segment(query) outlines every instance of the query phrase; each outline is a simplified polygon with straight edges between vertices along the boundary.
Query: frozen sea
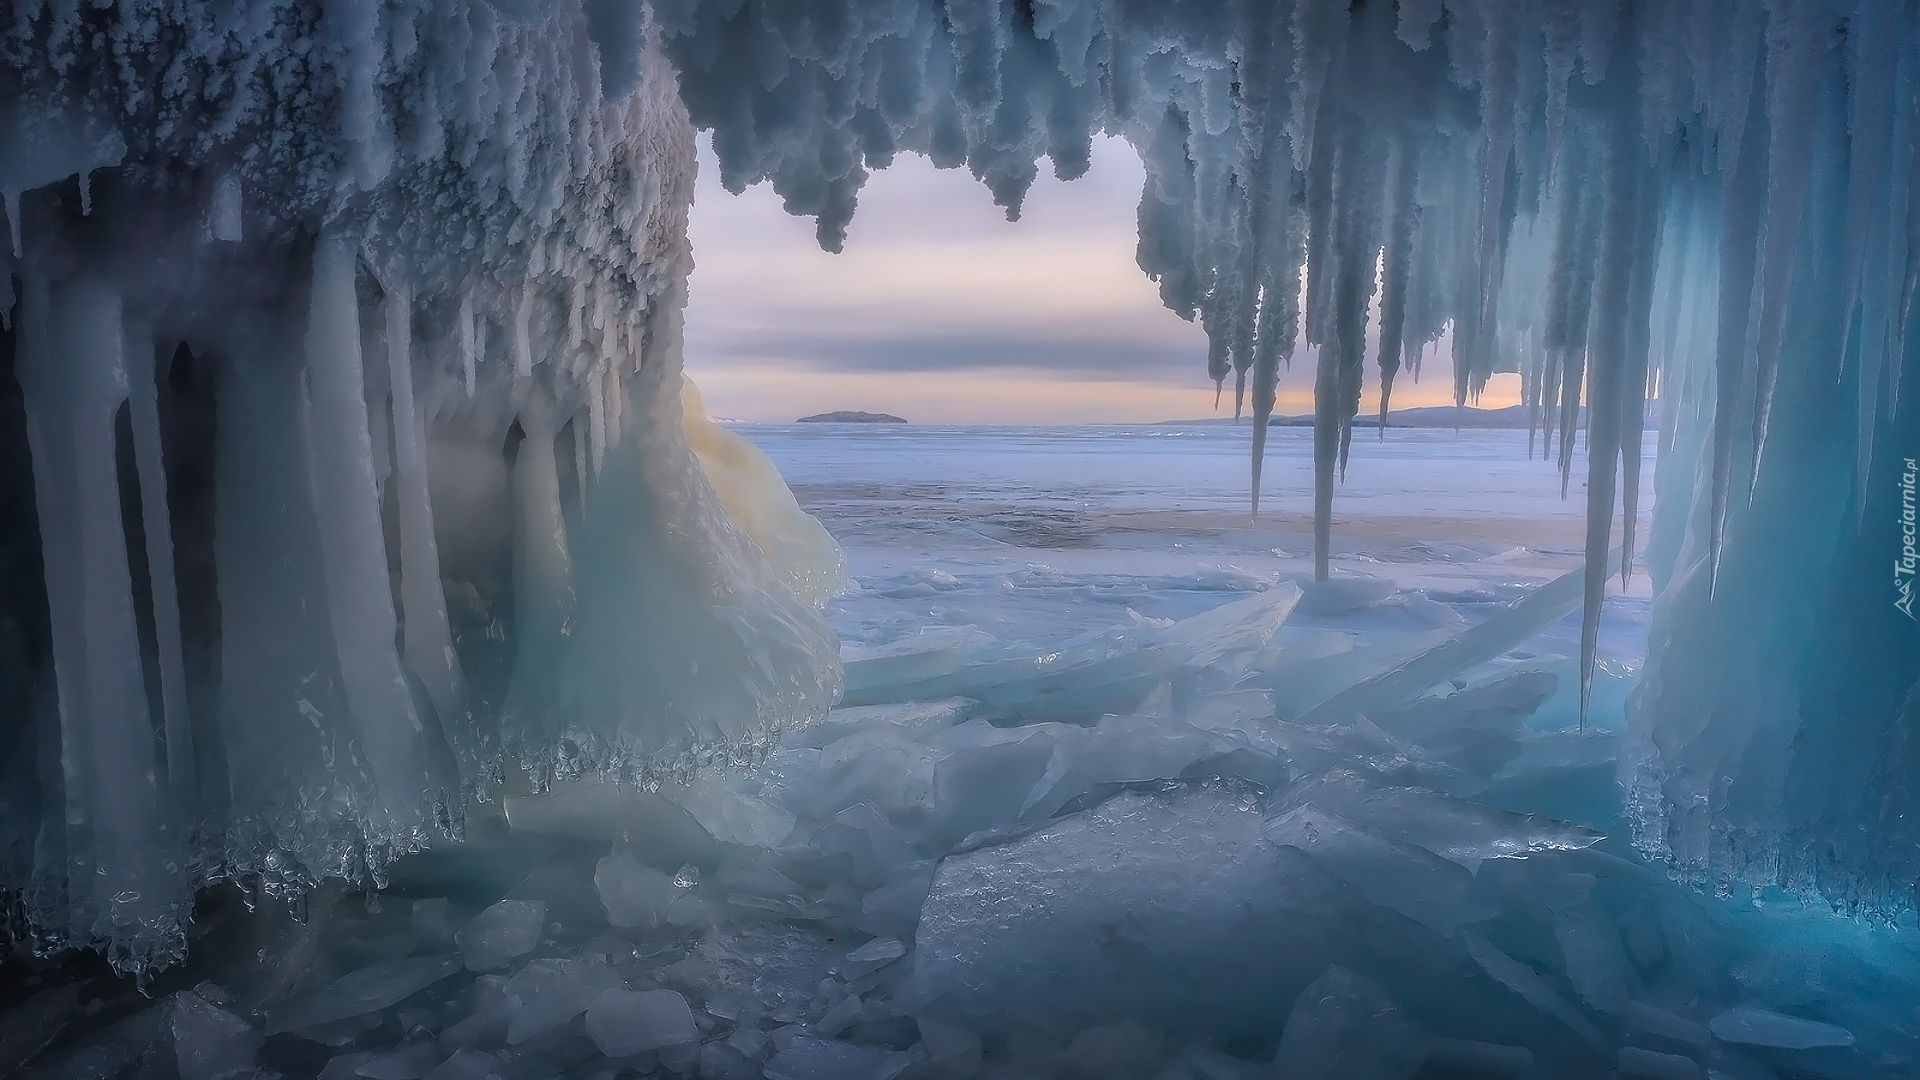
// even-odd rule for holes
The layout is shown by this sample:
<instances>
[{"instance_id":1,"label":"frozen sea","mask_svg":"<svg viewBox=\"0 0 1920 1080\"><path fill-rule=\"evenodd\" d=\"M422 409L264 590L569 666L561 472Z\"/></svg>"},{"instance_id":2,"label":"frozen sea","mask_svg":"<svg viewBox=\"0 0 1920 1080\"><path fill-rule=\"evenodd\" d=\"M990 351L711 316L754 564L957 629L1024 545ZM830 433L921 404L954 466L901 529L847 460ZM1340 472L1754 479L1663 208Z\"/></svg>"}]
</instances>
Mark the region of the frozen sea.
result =
<instances>
[{"instance_id":1,"label":"frozen sea","mask_svg":"<svg viewBox=\"0 0 1920 1080\"><path fill-rule=\"evenodd\" d=\"M732 424L774 459L799 500L844 545L850 582L829 613L851 657L937 627L973 627L1011 655L1041 649L1081 634L1145 620L1182 619L1249 592L1312 576L1312 430L1274 427L1269 440L1259 520L1249 514L1250 426L1223 421L1175 424L1041 427L869 424ZM1585 460L1577 458L1566 498L1554 462L1529 454L1527 431L1411 428L1356 432L1335 504L1333 576L1377 579L1394 589L1385 601L1346 611L1294 614L1279 640L1336 629L1364 638L1455 629L1478 621L1541 583L1582 565ZM1601 652L1615 672L1630 673L1643 655L1649 582L1637 572L1623 591L1615 580L1604 612ZM1570 658L1577 655L1577 614L1510 655L1509 660ZM1643 545L1649 526L1654 436L1648 433L1638 534Z\"/></svg>"}]
</instances>

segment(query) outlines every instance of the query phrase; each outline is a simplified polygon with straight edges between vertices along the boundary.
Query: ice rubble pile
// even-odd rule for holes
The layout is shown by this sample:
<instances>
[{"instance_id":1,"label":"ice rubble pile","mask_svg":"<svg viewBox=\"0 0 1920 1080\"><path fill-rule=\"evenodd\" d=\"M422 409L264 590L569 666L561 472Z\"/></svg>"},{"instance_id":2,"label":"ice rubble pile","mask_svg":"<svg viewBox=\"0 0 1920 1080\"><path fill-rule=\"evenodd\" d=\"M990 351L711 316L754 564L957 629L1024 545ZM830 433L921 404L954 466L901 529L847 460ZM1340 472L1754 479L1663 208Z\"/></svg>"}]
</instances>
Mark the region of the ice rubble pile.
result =
<instances>
[{"instance_id":1,"label":"ice rubble pile","mask_svg":"<svg viewBox=\"0 0 1920 1080\"><path fill-rule=\"evenodd\" d=\"M1386 409L1394 379L1445 348L1462 402L1497 372L1517 372L1544 449L1570 479L1577 428L1587 437L1586 668L1609 568L1630 566L1644 540L1631 532L1639 486L1638 436L1650 392L1661 408L1659 510L1646 561L1664 595L1629 768L1639 841L1701 886L1783 885L1861 910L1907 909L1920 874L1908 788L1920 694L1920 625L1894 606L1913 566L1902 539L1903 480L1920 445L1914 298L1920 274L1920 14L1898 0L1297 0L1200 5L1054 0L927 3L661 0L657 7L695 124L711 127L725 182L735 188L766 179L837 249L867 173L905 151L972 172L1014 216L1043 156L1066 179L1086 170L1094 132L1124 135L1145 160L1138 257L1171 309L1205 325L1211 378L1253 392L1255 493L1278 364L1304 352L1315 366L1317 557L1324 577L1336 477L1347 457L1370 352Z\"/></svg>"},{"instance_id":2,"label":"ice rubble pile","mask_svg":"<svg viewBox=\"0 0 1920 1080\"><path fill-rule=\"evenodd\" d=\"M536 785L590 771L639 783L762 755L782 727L819 715L837 694L837 658L816 604L838 578L838 552L761 459L682 400L679 321L687 272L694 138L667 62L643 43L644 9L620 3L14 3L0 26L0 183L7 229L0 247L0 597L0 934L48 950L97 944L134 972L179 959L196 888L235 877L292 900L326 876L380 884L392 859L458 830L469 796L524 771Z\"/></svg>"},{"instance_id":3,"label":"ice rubble pile","mask_svg":"<svg viewBox=\"0 0 1920 1080\"><path fill-rule=\"evenodd\" d=\"M1404 1080L1441 1077L1774 1079L1908 1075L1917 1065L1907 1026L1919 999L1897 971L1919 944L1911 934L1702 900L1602 836L1623 814L1611 782L1614 733L1549 726L1548 712L1572 722L1577 688L1534 662L1474 659L1455 634L1358 641L1337 630L1275 636L1302 596L1290 583L1168 627L1130 626L1035 656L927 639L848 663L870 704L833 710L823 724L788 733L762 770L711 774L652 793L591 781L505 799L499 815L473 821L468 843L402 861L377 905L335 887L319 891L305 924L255 919L215 928L159 1002L88 1014L74 985L43 990L0 1028L0 1067L31 1059L34 1077L119 1074L140 1061L199 1080L260 1068L340 1080L472 1080L560 1075L847 1080L992 1077L1001 1080ZM1422 669L1437 681L1378 698L1374 716L1325 708L1356 687ZM1521 636L1560 616L1511 608L1496 620ZM1557 789L1573 821L1515 812ZM1339 678L1297 679L1342 657ZM935 684L965 695L915 698Z\"/></svg>"}]
</instances>

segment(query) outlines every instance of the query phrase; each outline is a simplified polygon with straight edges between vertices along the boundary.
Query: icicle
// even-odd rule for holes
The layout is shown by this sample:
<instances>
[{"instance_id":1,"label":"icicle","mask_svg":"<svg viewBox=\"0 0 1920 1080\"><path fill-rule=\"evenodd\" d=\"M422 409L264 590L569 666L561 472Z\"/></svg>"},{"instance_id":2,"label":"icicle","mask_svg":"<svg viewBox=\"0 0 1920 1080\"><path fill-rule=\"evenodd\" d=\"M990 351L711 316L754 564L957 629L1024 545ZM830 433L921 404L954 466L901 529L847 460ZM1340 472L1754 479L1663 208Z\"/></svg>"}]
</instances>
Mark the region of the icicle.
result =
<instances>
[{"instance_id":1,"label":"icicle","mask_svg":"<svg viewBox=\"0 0 1920 1080\"><path fill-rule=\"evenodd\" d=\"M587 376L583 389L588 403L588 426L593 475L598 477L607 450L607 403L603 395L603 382L595 371Z\"/></svg>"},{"instance_id":2,"label":"icicle","mask_svg":"<svg viewBox=\"0 0 1920 1080\"><path fill-rule=\"evenodd\" d=\"M1808 0L1775 0L1770 4L1767 34L1767 115L1769 131L1766 222L1762 242L1755 351L1752 456L1756 461L1764 449L1792 284L1793 264L1799 256L1799 235L1812 166L1819 67L1828 49L1822 27L1825 13L1804 10Z\"/></svg>"},{"instance_id":3,"label":"icicle","mask_svg":"<svg viewBox=\"0 0 1920 1080\"><path fill-rule=\"evenodd\" d=\"M1754 308L1765 188L1758 131L1749 131L1741 141L1742 153L1723 183L1719 314L1715 364L1716 373L1713 424L1709 531L1710 573L1717 573L1736 478L1735 462L1741 440L1750 436L1752 377L1747 361L1751 345L1750 320ZM1757 129L1762 115L1757 109L1748 115L1749 125Z\"/></svg>"},{"instance_id":4,"label":"icicle","mask_svg":"<svg viewBox=\"0 0 1920 1080\"><path fill-rule=\"evenodd\" d=\"M215 184L208 216L209 234L216 240L237 243L243 240L244 225L242 191L238 175L232 171L222 175Z\"/></svg>"},{"instance_id":5,"label":"icicle","mask_svg":"<svg viewBox=\"0 0 1920 1080\"><path fill-rule=\"evenodd\" d=\"M1636 192L1637 201L1632 254L1632 278L1628 292L1626 362L1621 381L1620 407L1621 443L1621 500L1622 522L1619 569L1622 589L1627 587L1635 559L1639 490L1648 394L1652 373L1652 310L1665 206L1658 200L1649 197L1644 181Z\"/></svg>"},{"instance_id":6,"label":"icicle","mask_svg":"<svg viewBox=\"0 0 1920 1080\"><path fill-rule=\"evenodd\" d=\"M1253 521L1258 519L1265 448L1268 440L1268 430L1276 397L1278 357L1279 350L1277 317L1268 315L1263 321L1262 332L1258 335L1252 372L1253 394L1252 402L1253 432L1251 483L1251 514ZM1263 304L1263 316L1268 309Z\"/></svg>"},{"instance_id":7,"label":"icicle","mask_svg":"<svg viewBox=\"0 0 1920 1080\"><path fill-rule=\"evenodd\" d=\"M1843 361L1857 350L1856 512L1865 513L1879 399L1892 343L1891 306L1892 256L1897 229L1875 235L1882 206L1900 202L1892 161L1901 111L1895 100L1903 15L1892 6L1867 3L1855 13L1847 39L1852 68L1848 82L1850 153L1848 212L1840 355Z\"/></svg>"},{"instance_id":8,"label":"icicle","mask_svg":"<svg viewBox=\"0 0 1920 1080\"><path fill-rule=\"evenodd\" d=\"M1225 378L1230 372L1226 342L1222 333L1208 331L1208 377L1215 382L1216 394L1214 401L1215 411L1219 409L1224 388Z\"/></svg>"},{"instance_id":9,"label":"icicle","mask_svg":"<svg viewBox=\"0 0 1920 1080\"><path fill-rule=\"evenodd\" d=\"M138 477L158 659L169 784L176 806L191 806L198 797L193 727L189 712L167 484L159 416L155 342L146 326L130 322L126 328L126 369L130 392L130 415Z\"/></svg>"},{"instance_id":10,"label":"icicle","mask_svg":"<svg viewBox=\"0 0 1920 1080\"><path fill-rule=\"evenodd\" d=\"M1339 381L1337 350L1324 346L1319 350L1314 391L1314 533L1315 551L1314 572L1316 581L1328 581L1329 571L1334 475L1339 448L1341 423L1338 413Z\"/></svg>"},{"instance_id":11,"label":"icicle","mask_svg":"<svg viewBox=\"0 0 1920 1080\"><path fill-rule=\"evenodd\" d=\"M403 278L389 283L384 303L387 360L392 397L392 429L399 536L402 651L406 665L421 682L436 711L442 729L460 764L464 780L473 780L482 766L467 721L467 696L464 675L452 645L431 506L422 422L413 394L411 284Z\"/></svg>"},{"instance_id":12,"label":"icicle","mask_svg":"<svg viewBox=\"0 0 1920 1080\"><path fill-rule=\"evenodd\" d=\"M127 391L120 295L104 282L84 278L51 291L42 279L29 275L23 308L20 380L25 400L52 629L65 809L68 905L71 928L81 942L112 940L111 960L124 972L179 959L186 947L174 914L186 891L179 873L165 869L178 857L159 833L166 816L161 808L117 473L115 414Z\"/></svg>"},{"instance_id":13,"label":"icicle","mask_svg":"<svg viewBox=\"0 0 1920 1080\"><path fill-rule=\"evenodd\" d=\"M1384 441L1393 383L1405 341L1406 295L1419 218L1414 191L1417 180L1417 157L1412 147L1402 140L1395 140L1391 153L1395 166L1387 200L1391 210L1382 258L1379 345L1376 364L1380 373L1379 439Z\"/></svg>"},{"instance_id":14,"label":"icicle","mask_svg":"<svg viewBox=\"0 0 1920 1080\"><path fill-rule=\"evenodd\" d=\"M587 515L589 478L588 465L588 434L586 429L589 422L587 417L576 414L571 426L577 493L582 520Z\"/></svg>"},{"instance_id":15,"label":"icicle","mask_svg":"<svg viewBox=\"0 0 1920 1080\"><path fill-rule=\"evenodd\" d=\"M533 297L533 290L531 285L523 288L515 306L512 330L512 344L516 373L523 378L532 376L533 359L529 327Z\"/></svg>"},{"instance_id":16,"label":"icicle","mask_svg":"<svg viewBox=\"0 0 1920 1080\"><path fill-rule=\"evenodd\" d=\"M1584 587L1580 661L1580 718L1584 727L1588 709L1605 585L1610 572L1608 558L1621 450L1623 380L1628 376L1629 322L1636 235L1637 192L1631 167L1623 160L1630 151L1619 144L1626 140L1618 137L1606 153L1603 214L1593 303L1595 327L1591 348L1591 368L1588 419L1588 470Z\"/></svg>"},{"instance_id":17,"label":"icicle","mask_svg":"<svg viewBox=\"0 0 1920 1080\"><path fill-rule=\"evenodd\" d=\"M585 303L582 296L583 287L576 281L570 284L567 331L567 348L570 355L577 356L584 342Z\"/></svg>"},{"instance_id":18,"label":"icicle","mask_svg":"<svg viewBox=\"0 0 1920 1080\"><path fill-rule=\"evenodd\" d=\"M0 208L4 208L8 223L13 257L16 261L24 259L20 198L21 192L17 187L7 186L0 189Z\"/></svg>"},{"instance_id":19,"label":"icicle","mask_svg":"<svg viewBox=\"0 0 1920 1080\"><path fill-rule=\"evenodd\" d=\"M456 317L464 385L469 398L475 393L479 345L477 335L471 293L463 293L458 313Z\"/></svg>"},{"instance_id":20,"label":"icicle","mask_svg":"<svg viewBox=\"0 0 1920 1080\"><path fill-rule=\"evenodd\" d=\"M357 243L337 234L326 234L317 242L304 350L310 393L308 462L330 618L344 696L377 787L376 839L401 846L422 841L427 816L423 797L430 784L424 753L423 732L395 647L398 628L391 589L363 384L359 312L355 290Z\"/></svg>"},{"instance_id":21,"label":"icicle","mask_svg":"<svg viewBox=\"0 0 1920 1080\"><path fill-rule=\"evenodd\" d=\"M535 402L522 409L517 420L523 433L512 468L515 519L513 539L513 578L517 648L506 712L531 733L543 733L556 690L555 677L573 613L575 596L567 531L561 504L555 449L556 432L545 402Z\"/></svg>"},{"instance_id":22,"label":"icicle","mask_svg":"<svg viewBox=\"0 0 1920 1080\"><path fill-rule=\"evenodd\" d=\"M624 396L618 364L606 364L601 376L605 403L606 423L605 443L603 453L618 445L620 441L624 422ZM601 464L596 462L596 475Z\"/></svg>"}]
</instances>

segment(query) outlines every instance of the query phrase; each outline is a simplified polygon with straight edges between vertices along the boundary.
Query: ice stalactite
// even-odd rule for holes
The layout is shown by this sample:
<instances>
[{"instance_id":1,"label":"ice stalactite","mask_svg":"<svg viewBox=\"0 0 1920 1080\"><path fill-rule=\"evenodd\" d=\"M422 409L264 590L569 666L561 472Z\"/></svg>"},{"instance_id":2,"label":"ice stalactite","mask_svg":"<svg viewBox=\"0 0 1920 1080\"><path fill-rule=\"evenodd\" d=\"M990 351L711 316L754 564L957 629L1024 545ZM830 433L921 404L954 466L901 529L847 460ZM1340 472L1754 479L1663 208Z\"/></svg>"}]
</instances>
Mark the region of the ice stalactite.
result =
<instances>
[{"instance_id":1,"label":"ice stalactite","mask_svg":"<svg viewBox=\"0 0 1920 1080\"><path fill-rule=\"evenodd\" d=\"M315 244L311 297L304 341L306 388L304 427L329 620L346 708L355 721L355 741L371 776L370 837L404 851L424 844L430 819L426 799L452 778L431 775L426 752L425 726L414 705L395 647L398 623L389 582L372 445L364 399L359 310L355 289L356 245L348 236L324 235Z\"/></svg>"},{"instance_id":2,"label":"ice stalactite","mask_svg":"<svg viewBox=\"0 0 1920 1080\"><path fill-rule=\"evenodd\" d=\"M402 637L401 652L408 673L421 684L439 727L459 763L462 782L472 783L482 767L482 750L471 728L465 676L452 642L437 542L434 532L423 419L413 393L412 334L413 312L410 287L402 277L389 286L383 301L384 343L391 394L391 423L398 536Z\"/></svg>"},{"instance_id":3,"label":"ice stalactite","mask_svg":"<svg viewBox=\"0 0 1920 1080\"><path fill-rule=\"evenodd\" d=\"M58 696L56 777L43 778L43 789L63 792L62 805L50 806L42 829L43 857L60 861L39 868L56 882L34 907L54 941L112 942L116 962L135 967L178 959L185 947L177 922L183 901L181 836L166 829L165 797L153 759L154 733L149 712L116 464L116 413L128 395L122 298L113 285L93 277L54 285L29 277L22 302L18 372L25 395L53 639L53 665Z\"/></svg>"},{"instance_id":4,"label":"ice stalactite","mask_svg":"<svg viewBox=\"0 0 1920 1080\"><path fill-rule=\"evenodd\" d=\"M1901 465L1920 443L1920 416L1901 387L1916 361L1915 296L1920 264L1920 24L1911 5L1890 0L1491 3L1453 0L1358 5L1299 0L1174 13L1073 0L968 6L965 18L935 17L932 6L838 3L801 33L771 3L674 0L657 7L694 121L709 128L729 187L767 180L837 248L866 175L905 150L972 171L1014 212L1042 154L1072 176L1078 125L1127 137L1145 163L1138 259L1171 309L1207 331L1206 379L1252 389L1255 507L1275 370L1296 355L1314 357L1316 573L1331 569L1334 504L1371 352L1382 399L1430 353L1450 348L1455 401L1471 402L1497 373L1518 373L1528 413L1570 496L1584 455L1588 572L1581 683L1592 680L1598 611L1611 573L1629 574L1641 551L1661 590L1649 675L1633 709L1631 787L1643 843L1699 883L1779 885L1865 907L1908 907L1920 864L1895 843L1904 782L1886 774L1871 789L1835 779L1889 769L1906 720L1899 704L1920 677L1920 626L1894 605L1910 565L1899 540ZM1661 408L1654 534L1635 535L1647 401Z\"/></svg>"},{"instance_id":5,"label":"ice stalactite","mask_svg":"<svg viewBox=\"0 0 1920 1080\"><path fill-rule=\"evenodd\" d=\"M509 745L544 746L550 739L545 724L557 694L557 670L574 614L576 595L567 528L563 515L554 443L556 430L544 407L522 409L517 422L521 435L512 468L514 621L516 632L514 679L505 708L515 727Z\"/></svg>"},{"instance_id":6,"label":"ice stalactite","mask_svg":"<svg viewBox=\"0 0 1920 1080\"><path fill-rule=\"evenodd\" d=\"M193 727L188 705L187 678L181 636L179 593L176 576L155 368L157 344L144 324L127 322L125 361L129 392L130 417L140 495L141 529L145 539L145 567L150 579L151 618L154 630L167 783L176 800L197 790Z\"/></svg>"}]
</instances>

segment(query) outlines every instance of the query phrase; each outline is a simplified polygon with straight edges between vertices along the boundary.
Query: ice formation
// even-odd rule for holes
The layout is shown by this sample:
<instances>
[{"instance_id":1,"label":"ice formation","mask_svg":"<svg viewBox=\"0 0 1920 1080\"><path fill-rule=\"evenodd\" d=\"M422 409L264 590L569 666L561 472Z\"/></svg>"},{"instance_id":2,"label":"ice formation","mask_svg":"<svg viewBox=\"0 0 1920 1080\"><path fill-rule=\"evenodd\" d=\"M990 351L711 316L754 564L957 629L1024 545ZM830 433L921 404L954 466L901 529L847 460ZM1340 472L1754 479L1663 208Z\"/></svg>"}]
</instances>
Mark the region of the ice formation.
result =
<instances>
[{"instance_id":1,"label":"ice formation","mask_svg":"<svg viewBox=\"0 0 1920 1080\"><path fill-rule=\"evenodd\" d=\"M56 1072L117 1076L158 1052L185 1078L249 1068L283 1036L330 1052L325 1075L414 1080L620 1069L778 1078L1012 1075L1717 1075L1911 1073L1911 940L1898 929L1753 908L1744 923L1600 843L1625 817L1644 855L1723 896L1797 894L1888 919L1915 906L1920 627L1912 618L1917 281L1920 277L1920 12L1904 0L1303 0L1187 5L1088 0L582 0L40 3L17 3L0 33L1 381L0 889L9 938L107 949L118 968L147 972L182 958L196 889L219 881L320 911L320 924L260 951L242 1002L209 980L54 1053ZM1130 139L1146 163L1138 258L1171 309L1205 325L1210 378L1252 398L1255 506L1279 363L1313 356L1316 576L1166 626L1145 622L1038 651L994 650L962 633L852 656L843 673L819 604L839 580L838 552L754 449L708 421L679 368L694 127L709 128L729 186L768 180L838 248L866 173L905 151L971 170L1014 216L1043 156L1072 178L1099 131ZM1385 599L1327 578L1334 504L1371 353L1382 395L1445 349L1461 402L1512 371L1566 489L1585 432L1586 565L1477 625L1371 643L1276 639L1287 619ZM1547 699L1594 700L1601 597L1640 558L1658 590L1649 661L1620 735L1528 727ZM1583 605L1573 685L1490 663ZM1540 791L1608 771L1618 743L1627 803L1565 823L1527 813ZM56 988L0 1033L0 1066L34 1060L81 1006ZM1640 433L1650 397L1661 409L1654 532L1635 536ZM1754 940L1799 944L1722 975Z\"/></svg>"},{"instance_id":2,"label":"ice formation","mask_svg":"<svg viewBox=\"0 0 1920 1080\"><path fill-rule=\"evenodd\" d=\"M820 714L838 693L837 656L817 606L838 580L838 551L770 472L682 401L679 316L687 274L694 135L642 8L615 4L133 4L14 4L0 36L0 181L9 233L0 255L6 397L6 697L0 731L0 878L10 930L44 946L102 945L132 971L180 959L195 889L225 878L293 900L327 876L380 884L392 859L459 831L468 799L524 772L536 787L590 772L648 785L763 754L778 730Z\"/></svg>"},{"instance_id":3,"label":"ice formation","mask_svg":"<svg viewBox=\"0 0 1920 1080\"><path fill-rule=\"evenodd\" d=\"M1920 701L1920 626L1897 604L1912 567L1901 530L1920 417L1902 384L1920 346L1913 313L1920 256L1920 16L1897 0L1594 0L1239 3L1190 8L1098 2L726 4L679 0L656 6L694 123L709 128L729 187L769 180L793 212L818 216L821 244L838 249L867 172L908 151L972 171L1013 217L1044 156L1064 179L1083 172L1094 132L1124 135L1144 158L1139 257L1170 308L1206 327L1209 376L1252 394L1255 508L1277 365L1302 352L1315 362L1316 557L1325 576L1335 484L1347 458L1369 352L1386 409L1393 383L1445 349L1459 402L1474 397L1494 372L1517 372L1544 448L1571 484L1576 437L1587 439L1584 688L1607 577L1644 557L1662 596L1647 681L1635 708L1628 777L1641 844L1701 886L1776 885L1885 913L1912 906L1920 869L1906 817L1915 703ZM1659 399L1661 456L1655 535L1635 536L1640 456L1632 453L1650 397Z\"/></svg>"}]
</instances>

